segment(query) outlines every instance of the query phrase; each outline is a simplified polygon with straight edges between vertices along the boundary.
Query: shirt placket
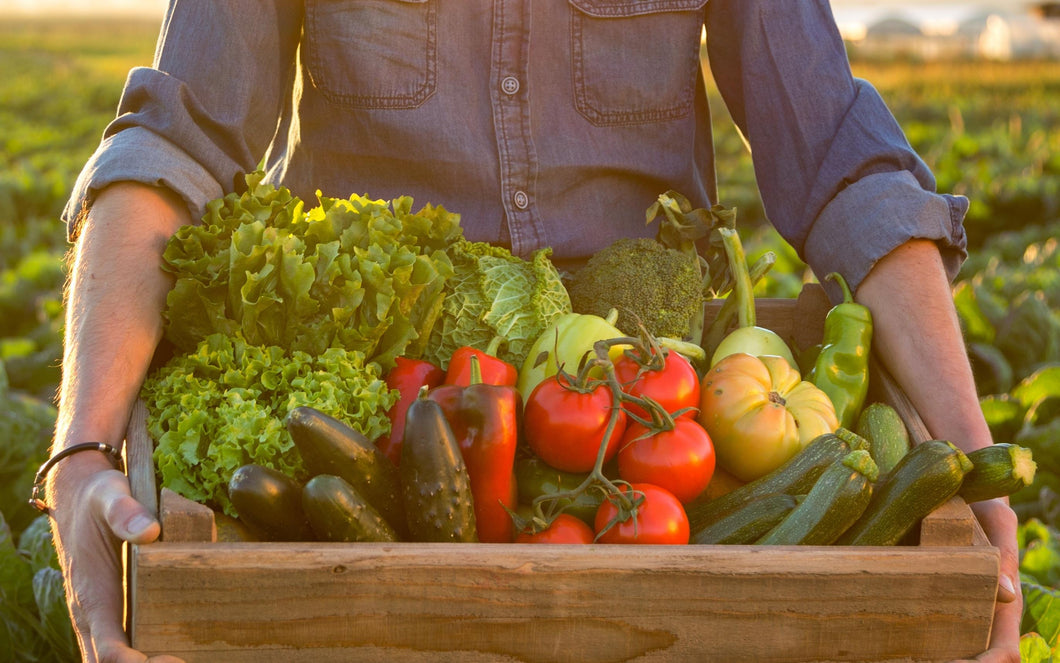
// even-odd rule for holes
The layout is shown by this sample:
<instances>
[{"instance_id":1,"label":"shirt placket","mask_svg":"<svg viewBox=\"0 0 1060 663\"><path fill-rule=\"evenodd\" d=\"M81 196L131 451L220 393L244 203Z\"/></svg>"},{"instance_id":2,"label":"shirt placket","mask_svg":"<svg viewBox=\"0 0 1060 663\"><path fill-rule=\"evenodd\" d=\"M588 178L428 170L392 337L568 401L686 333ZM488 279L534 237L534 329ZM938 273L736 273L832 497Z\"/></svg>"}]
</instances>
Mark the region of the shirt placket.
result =
<instances>
[{"instance_id":1,"label":"shirt placket","mask_svg":"<svg viewBox=\"0 0 1060 663\"><path fill-rule=\"evenodd\" d=\"M501 197L506 216L512 252L522 256L543 245L544 232L535 201L535 185L537 166L531 131L528 84L529 8L530 0L498 0L494 3L493 18L493 37L491 72L491 98L501 179Z\"/></svg>"}]
</instances>

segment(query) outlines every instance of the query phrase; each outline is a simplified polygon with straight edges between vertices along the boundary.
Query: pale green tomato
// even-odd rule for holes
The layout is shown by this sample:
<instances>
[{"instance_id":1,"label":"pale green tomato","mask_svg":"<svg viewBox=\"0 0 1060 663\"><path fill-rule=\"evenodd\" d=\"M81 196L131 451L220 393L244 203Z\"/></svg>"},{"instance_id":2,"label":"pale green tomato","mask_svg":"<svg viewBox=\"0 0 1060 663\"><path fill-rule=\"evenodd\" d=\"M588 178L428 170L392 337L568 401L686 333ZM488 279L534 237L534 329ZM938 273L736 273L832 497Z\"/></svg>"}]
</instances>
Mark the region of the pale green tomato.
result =
<instances>
[{"instance_id":1,"label":"pale green tomato","mask_svg":"<svg viewBox=\"0 0 1060 663\"><path fill-rule=\"evenodd\" d=\"M744 353L754 356L773 355L782 357L794 367L798 365L789 347L777 333L766 328L755 326L738 328L726 336L717 347L712 357L711 366L715 365L722 359L730 355L738 353Z\"/></svg>"}]
</instances>

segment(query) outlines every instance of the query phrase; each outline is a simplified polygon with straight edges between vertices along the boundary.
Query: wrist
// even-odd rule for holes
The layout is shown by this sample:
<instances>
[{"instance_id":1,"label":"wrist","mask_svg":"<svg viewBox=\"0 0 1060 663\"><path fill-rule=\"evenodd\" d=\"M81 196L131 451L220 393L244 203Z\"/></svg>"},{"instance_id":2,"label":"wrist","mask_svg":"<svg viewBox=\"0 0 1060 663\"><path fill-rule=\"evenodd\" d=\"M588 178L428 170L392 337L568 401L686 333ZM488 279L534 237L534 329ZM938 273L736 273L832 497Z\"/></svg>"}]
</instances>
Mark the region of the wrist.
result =
<instances>
[{"instance_id":1,"label":"wrist","mask_svg":"<svg viewBox=\"0 0 1060 663\"><path fill-rule=\"evenodd\" d=\"M123 469L123 462L120 448L103 443L90 442L71 445L55 451L47 461L39 468L35 477L29 502L43 513L49 513L52 505L64 500L57 497L57 493L66 493L66 486L81 484L82 479L105 470Z\"/></svg>"}]
</instances>

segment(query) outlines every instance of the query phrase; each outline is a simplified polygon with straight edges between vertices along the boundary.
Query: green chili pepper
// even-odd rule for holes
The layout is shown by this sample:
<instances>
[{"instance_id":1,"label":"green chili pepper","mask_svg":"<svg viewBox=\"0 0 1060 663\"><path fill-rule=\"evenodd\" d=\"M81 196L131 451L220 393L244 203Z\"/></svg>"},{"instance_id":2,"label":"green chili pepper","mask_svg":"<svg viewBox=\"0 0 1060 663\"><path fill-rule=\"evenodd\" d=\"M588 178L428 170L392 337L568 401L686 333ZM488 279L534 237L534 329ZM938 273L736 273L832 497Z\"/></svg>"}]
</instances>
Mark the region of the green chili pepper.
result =
<instances>
[{"instance_id":1,"label":"green chili pepper","mask_svg":"<svg viewBox=\"0 0 1060 663\"><path fill-rule=\"evenodd\" d=\"M807 379L827 394L831 399L841 426L845 428L852 428L864 403L868 388L870 347L873 329L872 317L868 307L855 303L848 285L839 273L831 273L825 278L837 281L843 293L843 301L833 307L826 316L824 326L824 337L820 351Z\"/></svg>"}]
</instances>

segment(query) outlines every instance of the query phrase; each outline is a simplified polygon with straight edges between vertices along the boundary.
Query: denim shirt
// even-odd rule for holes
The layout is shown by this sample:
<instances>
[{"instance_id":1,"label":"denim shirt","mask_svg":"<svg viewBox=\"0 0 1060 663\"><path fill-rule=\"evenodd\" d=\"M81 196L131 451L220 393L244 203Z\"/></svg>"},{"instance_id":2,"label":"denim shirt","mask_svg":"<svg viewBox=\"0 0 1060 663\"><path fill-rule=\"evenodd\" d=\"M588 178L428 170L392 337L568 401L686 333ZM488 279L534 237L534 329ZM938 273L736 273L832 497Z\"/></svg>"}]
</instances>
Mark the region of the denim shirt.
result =
<instances>
[{"instance_id":1,"label":"denim shirt","mask_svg":"<svg viewBox=\"0 0 1060 663\"><path fill-rule=\"evenodd\" d=\"M78 180L64 214L71 234L96 192L111 182L131 180L166 187L180 195L198 220L207 201L239 188L243 175L265 159L269 178L311 202L317 193L340 198L356 193L383 199L412 194L418 207L429 202L460 214L466 237L508 246L518 255L549 246L559 265L576 262L619 237L653 235L644 212L659 194L674 188L699 207L718 202L710 123L700 59L704 25L710 68L733 118L749 144L766 214L818 275L839 270L855 288L877 259L911 237L936 239L952 279L965 255L965 198L936 194L934 179L871 84L853 78L827 0L304 0L228 0L221 2L170 3L152 67L131 70L116 116Z\"/></svg>"}]
</instances>

